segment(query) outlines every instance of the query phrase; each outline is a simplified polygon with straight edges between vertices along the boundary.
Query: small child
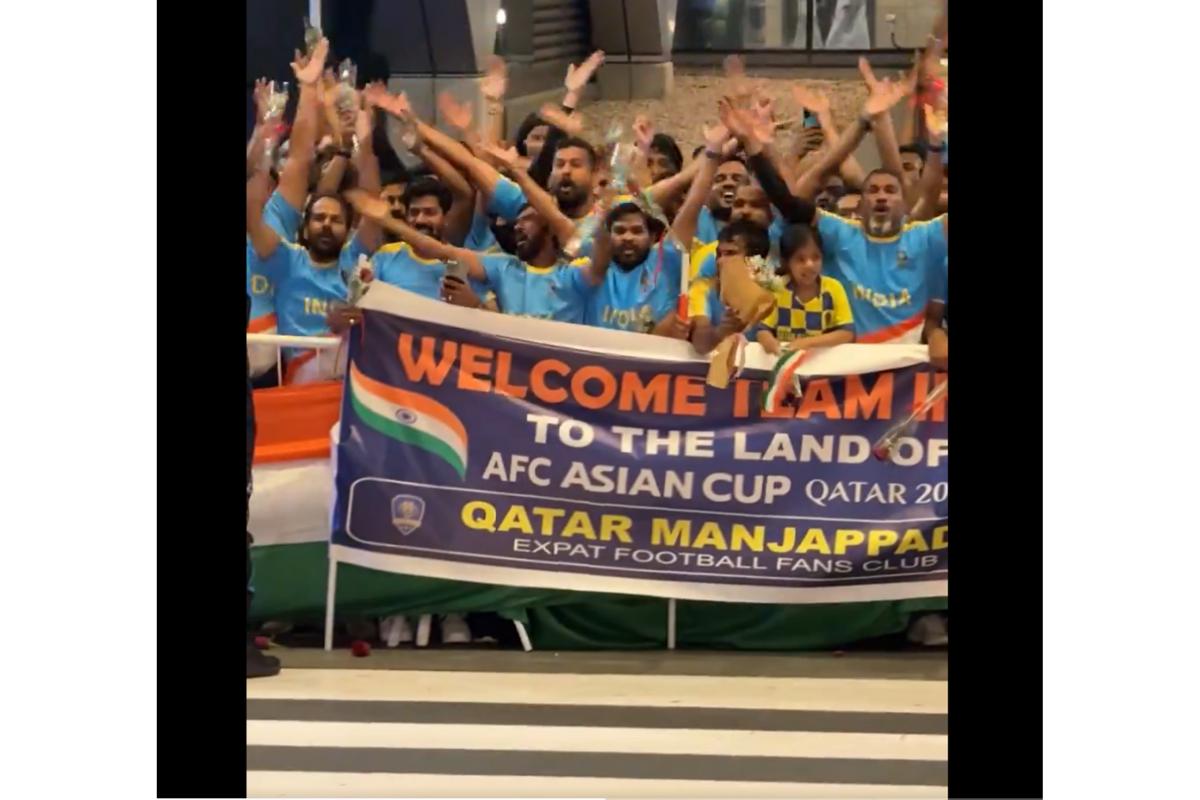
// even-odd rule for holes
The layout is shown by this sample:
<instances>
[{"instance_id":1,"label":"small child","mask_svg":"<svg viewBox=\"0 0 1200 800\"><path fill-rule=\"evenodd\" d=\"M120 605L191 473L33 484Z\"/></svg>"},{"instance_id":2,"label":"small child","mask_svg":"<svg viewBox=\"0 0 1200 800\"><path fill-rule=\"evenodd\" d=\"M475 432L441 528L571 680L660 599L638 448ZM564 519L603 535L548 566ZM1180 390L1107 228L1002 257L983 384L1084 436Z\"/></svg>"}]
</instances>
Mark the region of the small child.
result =
<instances>
[{"instance_id":1,"label":"small child","mask_svg":"<svg viewBox=\"0 0 1200 800\"><path fill-rule=\"evenodd\" d=\"M825 347L854 342L855 334L852 313L844 287L835 279L821 274L822 260L822 243L818 233L812 226L795 224L785 229L780 240L781 259L777 274L785 277L784 286L775 290L776 308L755 329L755 339L769 354L778 355L782 349Z\"/></svg>"}]
</instances>

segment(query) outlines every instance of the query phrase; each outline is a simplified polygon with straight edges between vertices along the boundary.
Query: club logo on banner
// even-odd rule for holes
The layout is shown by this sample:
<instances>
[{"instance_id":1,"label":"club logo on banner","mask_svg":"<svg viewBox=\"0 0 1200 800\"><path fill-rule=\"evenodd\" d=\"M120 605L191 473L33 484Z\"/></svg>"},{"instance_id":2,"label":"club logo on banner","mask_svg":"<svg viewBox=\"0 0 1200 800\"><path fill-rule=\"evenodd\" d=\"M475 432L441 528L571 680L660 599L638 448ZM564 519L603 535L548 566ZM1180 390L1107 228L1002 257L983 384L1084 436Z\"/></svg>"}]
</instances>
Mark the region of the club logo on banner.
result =
<instances>
[{"instance_id":1,"label":"club logo on banner","mask_svg":"<svg viewBox=\"0 0 1200 800\"><path fill-rule=\"evenodd\" d=\"M488 334L455 324L457 310L398 291L368 295L364 336L352 336L337 455L332 551L337 560L389 571L487 583L746 602L835 602L945 595L948 570L946 395L934 390L946 376L931 373L918 346L865 345L810 352L802 396L794 409L763 404L771 372L751 365L723 391L705 385L706 363L684 354L672 340L492 314ZM872 442L917 410L916 426L895 441L889 462L872 457Z\"/></svg>"},{"instance_id":2,"label":"club logo on banner","mask_svg":"<svg viewBox=\"0 0 1200 800\"><path fill-rule=\"evenodd\" d=\"M402 535L407 536L420 527L425 511L425 502L421 497L408 494L398 494L392 500L392 523Z\"/></svg>"}]
</instances>

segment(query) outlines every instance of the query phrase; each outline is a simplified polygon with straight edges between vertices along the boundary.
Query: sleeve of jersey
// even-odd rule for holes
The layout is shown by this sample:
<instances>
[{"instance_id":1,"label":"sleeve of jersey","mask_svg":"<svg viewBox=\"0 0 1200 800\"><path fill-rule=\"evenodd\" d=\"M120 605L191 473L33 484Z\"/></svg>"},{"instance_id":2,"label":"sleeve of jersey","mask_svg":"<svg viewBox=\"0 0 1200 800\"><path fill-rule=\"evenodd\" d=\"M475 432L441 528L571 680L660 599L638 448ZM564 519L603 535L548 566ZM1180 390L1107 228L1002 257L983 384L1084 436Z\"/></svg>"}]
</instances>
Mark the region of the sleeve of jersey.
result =
<instances>
[{"instance_id":1,"label":"sleeve of jersey","mask_svg":"<svg viewBox=\"0 0 1200 800\"><path fill-rule=\"evenodd\" d=\"M494 191L488 201L486 209L489 214L493 214L507 220L515 220L521 209L527 201L520 187L514 182L502 176L498 181Z\"/></svg>"},{"instance_id":2,"label":"sleeve of jersey","mask_svg":"<svg viewBox=\"0 0 1200 800\"><path fill-rule=\"evenodd\" d=\"M837 215L818 209L816 218L817 228L822 240L822 247L826 249L839 246L844 238L855 230L855 226L850 222Z\"/></svg>"},{"instance_id":3,"label":"sleeve of jersey","mask_svg":"<svg viewBox=\"0 0 1200 800\"><path fill-rule=\"evenodd\" d=\"M464 242L463 246L467 249L479 252L487 252L496 247L497 243L488 218L480 214L474 214L472 223Z\"/></svg>"},{"instance_id":4,"label":"sleeve of jersey","mask_svg":"<svg viewBox=\"0 0 1200 800\"><path fill-rule=\"evenodd\" d=\"M854 331L854 324L852 312L848 297L842 284L835 279L826 278L833 303L832 330L846 329Z\"/></svg>"},{"instance_id":5,"label":"sleeve of jersey","mask_svg":"<svg viewBox=\"0 0 1200 800\"><path fill-rule=\"evenodd\" d=\"M271 287L277 287L286 273L293 249L298 247L283 240L270 256L265 259L260 258L252 249L248 249L248 270L251 274L265 277Z\"/></svg>"},{"instance_id":6,"label":"sleeve of jersey","mask_svg":"<svg viewBox=\"0 0 1200 800\"><path fill-rule=\"evenodd\" d=\"M275 231L285 241L294 242L302 220L302 215L285 200L278 190L272 193L263 210L263 218L267 225Z\"/></svg>"}]
</instances>

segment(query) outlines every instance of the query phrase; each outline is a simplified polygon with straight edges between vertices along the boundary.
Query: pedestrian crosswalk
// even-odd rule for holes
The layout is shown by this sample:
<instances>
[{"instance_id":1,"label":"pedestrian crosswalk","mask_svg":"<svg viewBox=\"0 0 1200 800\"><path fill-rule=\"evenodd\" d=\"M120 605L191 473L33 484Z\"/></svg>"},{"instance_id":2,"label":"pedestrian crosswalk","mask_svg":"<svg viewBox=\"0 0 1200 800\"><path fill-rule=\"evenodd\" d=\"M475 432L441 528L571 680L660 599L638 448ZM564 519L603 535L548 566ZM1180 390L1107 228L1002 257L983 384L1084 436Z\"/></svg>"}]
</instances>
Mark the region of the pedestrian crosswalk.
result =
<instances>
[{"instance_id":1,"label":"pedestrian crosswalk","mask_svg":"<svg viewBox=\"0 0 1200 800\"><path fill-rule=\"evenodd\" d=\"M669 674L490 671L479 669L362 669L290 668L276 678L247 682L248 790L251 796L439 796L734 797L945 797L947 780L946 680Z\"/></svg>"}]
</instances>

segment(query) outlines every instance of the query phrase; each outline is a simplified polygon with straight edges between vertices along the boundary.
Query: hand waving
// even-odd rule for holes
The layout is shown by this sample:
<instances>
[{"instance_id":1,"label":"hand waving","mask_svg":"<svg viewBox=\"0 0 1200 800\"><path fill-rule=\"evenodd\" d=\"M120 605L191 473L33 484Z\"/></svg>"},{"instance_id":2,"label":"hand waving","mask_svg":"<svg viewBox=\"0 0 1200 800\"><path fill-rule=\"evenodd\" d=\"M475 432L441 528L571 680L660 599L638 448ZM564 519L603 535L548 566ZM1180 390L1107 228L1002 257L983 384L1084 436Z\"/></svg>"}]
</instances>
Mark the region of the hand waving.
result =
<instances>
[{"instance_id":1,"label":"hand waving","mask_svg":"<svg viewBox=\"0 0 1200 800\"><path fill-rule=\"evenodd\" d=\"M830 101L823 91L815 87L802 84L794 84L792 88L792 95L798 105L816 114L828 113L830 109Z\"/></svg>"},{"instance_id":2,"label":"hand waving","mask_svg":"<svg viewBox=\"0 0 1200 800\"><path fill-rule=\"evenodd\" d=\"M291 65L297 81L303 85L314 85L322 75L329 50L329 40L323 36L317 43L313 49L311 56L306 56L299 51L295 51L295 59Z\"/></svg>"},{"instance_id":3,"label":"hand waving","mask_svg":"<svg viewBox=\"0 0 1200 800\"><path fill-rule=\"evenodd\" d=\"M591 54L588 58L577 67L569 63L564 81L565 88L570 92L578 93L583 89L605 60L605 53L600 49Z\"/></svg>"},{"instance_id":4,"label":"hand waving","mask_svg":"<svg viewBox=\"0 0 1200 800\"><path fill-rule=\"evenodd\" d=\"M489 61L487 71L481 83L481 92L487 100L494 102L501 100L505 96L507 87L507 67L505 61L498 56L492 56Z\"/></svg>"},{"instance_id":5,"label":"hand waving","mask_svg":"<svg viewBox=\"0 0 1200 800\"><path fill-rule=\"evenodd\" d=\"M451 93L443 91L438 95L437 102L439 113L445 122L460 131L467 132L471 127L473 115L471 105L464 103L460 103Z\"/></svg>"}]
</instances>

